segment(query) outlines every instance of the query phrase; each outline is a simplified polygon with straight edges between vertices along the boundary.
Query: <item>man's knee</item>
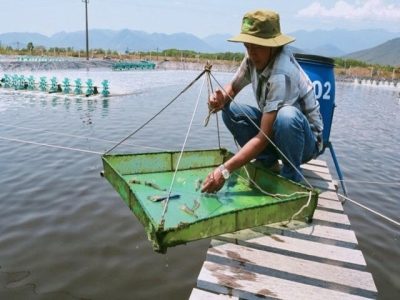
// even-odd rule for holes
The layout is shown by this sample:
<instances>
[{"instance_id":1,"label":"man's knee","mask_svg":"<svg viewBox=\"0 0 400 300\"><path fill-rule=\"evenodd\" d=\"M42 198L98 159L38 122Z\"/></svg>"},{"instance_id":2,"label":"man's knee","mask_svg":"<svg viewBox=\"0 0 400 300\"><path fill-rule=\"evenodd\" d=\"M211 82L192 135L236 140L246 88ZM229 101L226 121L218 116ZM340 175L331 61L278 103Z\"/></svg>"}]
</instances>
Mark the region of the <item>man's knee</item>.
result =
<instances>
[{"instance_id":1,"label":"man's knee","mask_svg":"<svg viewBox=\"0 0 400 300\"><path fill-rule=\"evenodd\" d=\"M228 125L232 123L232 119L231 112L228 106L228 108L221 111L222 121L223 119L224 124L228 127L229 127Z\"/></svg>"},{"instance_id":2,"label":"man's knee","mask_svg":"<svg viewBox=\"0 0 400 300\"><path fill-rule=\"evenodd\" d=\"M279 109L277 115L277 119L290 120L294 119L300 116L301 115L301 111L295 107L293 106L283 106L283 107Z\"/></svg>"},{"instance_id":3,"label":"man's knee","mask_svg":"<svg viewBox=\"0 0 400 300\"><path fill-rule=\"evenodd\" d=\"M285 106L278 110L276 119L274 125L274 130L280 131L289 129L297 128L302 122L302 112L295 107L291 106Z\"/></svg>"}]
</instances>

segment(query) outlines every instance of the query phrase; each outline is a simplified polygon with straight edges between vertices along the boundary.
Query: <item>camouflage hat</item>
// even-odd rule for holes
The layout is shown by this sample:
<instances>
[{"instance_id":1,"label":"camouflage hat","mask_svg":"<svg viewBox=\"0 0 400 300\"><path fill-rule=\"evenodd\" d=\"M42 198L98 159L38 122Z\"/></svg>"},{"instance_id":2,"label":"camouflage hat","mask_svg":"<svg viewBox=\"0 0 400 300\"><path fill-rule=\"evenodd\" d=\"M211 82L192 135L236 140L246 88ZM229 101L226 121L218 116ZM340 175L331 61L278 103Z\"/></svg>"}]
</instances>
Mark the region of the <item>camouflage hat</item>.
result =
<instances>
[{"instance_id":1,"label":"camouflage hat","mask_svg":"<svg viewBox=\"0 0 400 300\"><path fill-rule=\"evenodd\" d=\"M227 40L233 42L239 42L253 44L270 47L279 47L294 41L295 38L285 35L281 33L280 28L279 14L269 10L255 10L249 12L244 15L242 22L241 33L238 35Z\"/></svg>"}]
</instances>

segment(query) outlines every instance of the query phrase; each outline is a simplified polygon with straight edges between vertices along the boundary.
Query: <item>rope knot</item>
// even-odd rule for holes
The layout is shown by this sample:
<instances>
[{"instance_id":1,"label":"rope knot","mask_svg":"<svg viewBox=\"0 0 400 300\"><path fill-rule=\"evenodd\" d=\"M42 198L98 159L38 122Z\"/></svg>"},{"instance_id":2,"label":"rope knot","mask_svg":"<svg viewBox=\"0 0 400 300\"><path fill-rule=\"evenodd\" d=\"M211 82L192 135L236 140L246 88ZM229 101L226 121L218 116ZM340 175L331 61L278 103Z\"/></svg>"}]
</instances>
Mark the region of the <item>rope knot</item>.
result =
<instances>
[{"instance_id":1,"label":"rope knot","mask_svg":"<svg viewBox=\"0 0 400 300\"><path fill-rule=\"evenodd\" d=\"M211 65L209 61L207 61L206 66L205 64L204 69L206 72L210 72L212 67L212 63Z\"/></svg>"}]
</instances>

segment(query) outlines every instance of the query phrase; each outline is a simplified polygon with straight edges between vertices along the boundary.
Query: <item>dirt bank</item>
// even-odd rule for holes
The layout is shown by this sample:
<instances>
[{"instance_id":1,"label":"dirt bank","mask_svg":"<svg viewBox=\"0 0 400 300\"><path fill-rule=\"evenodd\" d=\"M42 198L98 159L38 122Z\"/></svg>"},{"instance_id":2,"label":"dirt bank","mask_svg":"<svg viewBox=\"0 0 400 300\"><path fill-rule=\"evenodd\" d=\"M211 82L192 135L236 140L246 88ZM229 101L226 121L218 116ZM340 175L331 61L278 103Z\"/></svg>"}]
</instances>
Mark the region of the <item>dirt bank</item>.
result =
<instances>
[{"instance_id":1,"label":"dirt bank","mask_svg":"<svg viewBox=\"0 0 400 300\"><path fill-rule=\"evenodd\" d=\"M68 69L93 68L111 68L113 62L106 60L79 60L41 61L21 61L9 59L0 59L0 71L5 72L28 70L34 71L37 70L45 70Z\"/></svg>"},{"instance_id":2,"label":"dirt bank","mask_svg":"<svg viewBox=\"0 0 400 300\"><path fill-rule=\"evenodd\" d=\"M82 59L75 59L69 60L61 57L60 60L38 61L18 61L17 57L4 56L0 56L0 72L6 73L9 72L26 71L68 69L78 69L103 68L107 68L111 69L114 63L118 62L118 60L114 60L92 59L88 60ZM156 64L156 69L165 70L203 70L207 62L190 62L168 61L154 61ZM353 69L345 71L341 69L335 69L335 77L337 81L354 82L354 78L376 78L382 80L382 75L370 77L368 75L365 70L361 68L353 68ZM234 64L232 62L214 61L216 62L211 61L212 69L213 72L224 72L235 73L238 67L238 63Z\"/></svg>"},{"instance_id":3,"label":"dirt bank","mask_svg":"<svg viewBox=\"0 0 400 300\"><path fill-rule=\"evenodd\" d=\"M114 63L119 62L115 60L99 60L93 59L88 61L86 60L76 60L44 61L22 61L7 59L0 59L0 71L6 72L24 70L43 70L66 69L95 68L111 68ZM203 70L206 63L184 62L175 62L165 61L157 62L156 60L156 68L159 69L182 70ZM212 64L212 71L225 72L235 72L238 67L227 64Z\"/></svg>"}]
</instances>

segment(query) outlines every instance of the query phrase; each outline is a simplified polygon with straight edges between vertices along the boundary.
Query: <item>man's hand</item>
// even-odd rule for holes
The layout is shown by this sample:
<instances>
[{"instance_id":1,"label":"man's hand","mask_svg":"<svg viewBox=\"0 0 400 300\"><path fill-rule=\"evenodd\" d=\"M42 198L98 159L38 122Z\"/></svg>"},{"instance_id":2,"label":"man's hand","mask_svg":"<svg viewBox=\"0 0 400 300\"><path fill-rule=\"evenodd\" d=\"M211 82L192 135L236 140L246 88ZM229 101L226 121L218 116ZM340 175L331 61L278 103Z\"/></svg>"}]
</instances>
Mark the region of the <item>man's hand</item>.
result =
<instances>
[{"instance_id":1,"label":"man's hand","mask_svg":"<svg viewBox=\"0 0 400 300\"><path fill-rule=\"evenodd\" d=\"M236 93L233 88L231 83L228 83L221 91L218 87L215 91L213 95L211 95L208 103L210 112L215 113L219 111L229 102L235 97Z\"/></svg>"},{"instance_id":2,"label":"man's hand","mask_svg":"<svg viewBox=\"0 0 400 300\"><path fill-rule=\"evenodd\" d=\"M213 95L211 95L208 103L209 107L209 110L213 113L215 113L219 111L224 107L225 103L225 98L224 94L220 89L216 89Z\"/></svg>"},{"instance_id":3,"label":"man's hand","mask_svg":"<svg viewBox=\"0 0 400 300\"><path fill-rule=\"evenodd\" d=\"M203 187L201 191L203 193L214 193L220 190L223 186L225 182L225 180L222 175L221 170L217 168L210 173L209 173L204 181Z\"/></svg>"}]
</instances>

